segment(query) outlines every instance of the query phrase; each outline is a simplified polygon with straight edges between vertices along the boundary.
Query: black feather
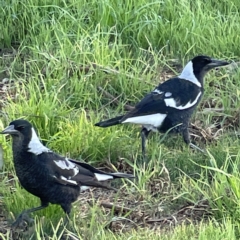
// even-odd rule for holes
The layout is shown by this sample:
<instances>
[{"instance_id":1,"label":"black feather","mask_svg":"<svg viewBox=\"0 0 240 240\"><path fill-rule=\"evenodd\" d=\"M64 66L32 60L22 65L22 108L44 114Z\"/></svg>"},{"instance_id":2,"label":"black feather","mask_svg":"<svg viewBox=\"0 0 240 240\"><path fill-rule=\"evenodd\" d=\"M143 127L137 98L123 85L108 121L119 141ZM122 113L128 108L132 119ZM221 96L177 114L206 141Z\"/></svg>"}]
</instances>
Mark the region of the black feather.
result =
<instances>
[{"instance_id":1,"label":"black feather","mask_svg":"<svg viewBox=\"0 0 240 240\"><path fill-rule=\"evenodd\" d=\"M111 189L115 189L101 182L99 182L107 178L111 179L120 178L133 178L133 174L115 173L108 173L101 171L86 163L63 157L43 146L37 136L32 126L28 121L22 120L15 120L1 133L6 134L11 134L13 141L12 145L14 166L19 180L22 186L30 193L40 198L41 202L41 207L30 209L23 212L20 216L24 213L29 213L46 207L49 203L58 204L61 206L65 213L70 214L72 202L76 201L81 191L81 186L90 186ZM102 179L98 180L98 176L103 176Z\"/></svg>"},{"instance_id":2,"label":"black feather","mask_svg":"<svg viewBox=\"0 0 240 240\"><path fill-rule=\"evenodd\" d=\"M104 121L96 123L95 126L102 127L107 127L117 125L121 123L121 118L122 120L123 116L124 115L120 116Z\"/></svg>"}]
</instances>

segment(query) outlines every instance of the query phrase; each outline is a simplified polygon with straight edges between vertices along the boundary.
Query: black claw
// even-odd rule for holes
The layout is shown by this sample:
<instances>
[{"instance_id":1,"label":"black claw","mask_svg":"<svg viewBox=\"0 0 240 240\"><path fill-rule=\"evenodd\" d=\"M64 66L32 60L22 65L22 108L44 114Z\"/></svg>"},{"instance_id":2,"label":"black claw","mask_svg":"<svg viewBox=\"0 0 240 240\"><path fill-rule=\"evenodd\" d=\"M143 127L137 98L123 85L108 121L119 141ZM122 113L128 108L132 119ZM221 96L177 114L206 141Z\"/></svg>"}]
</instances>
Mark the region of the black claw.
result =
<instances>
[{"instance_id":1,"label":"black claw","mask_svg":"<svg viewBox=\"0 0 240 240\"><path fill-rule=\"evenodd\" d=\"M189 146L193 149L200 151L202 153L206 154L206 151L205 150L200 148L194 144L192 143L190 143Z\"/></svg>"},{"instance_id":2,"label":"black claw","mask_svg":"<svg viewBox=\"0 0 240 240\"><path fill-rule=\"evenodd\" d=\"M11 228L15 229L16 228L22 228L25 226L22 224L28 224L28 225L33 223L34 221L34 219L30 218L27 213L23 212L25 213L21 213L16 220L11 226Z\"/></svg>"}]
</instances>

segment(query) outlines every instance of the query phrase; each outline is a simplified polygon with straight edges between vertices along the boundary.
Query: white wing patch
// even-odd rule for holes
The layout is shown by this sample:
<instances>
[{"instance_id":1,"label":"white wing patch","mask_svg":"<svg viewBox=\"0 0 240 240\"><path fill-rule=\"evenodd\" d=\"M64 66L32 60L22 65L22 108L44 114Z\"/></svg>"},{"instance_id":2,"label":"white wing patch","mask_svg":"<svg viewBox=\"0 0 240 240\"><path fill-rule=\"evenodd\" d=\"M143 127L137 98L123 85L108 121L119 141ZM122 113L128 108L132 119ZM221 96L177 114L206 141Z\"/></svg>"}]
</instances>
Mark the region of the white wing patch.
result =
<instances>
[{"instance_id":1,"label":"white wing patch","mask_svg":"<svg viewBox=\"0 0 240 240\"><path fill-rule=\"evenodd\" d=\"M32 136L30 141L28 145L28 152L30 152L36 155L42 154L44 152L51 152L51 150L44 146L40 141L33 127L32 130Z\"/></svg>"},{"instance_id":2,"label":"white wing patch","mask_svg":"<svg viewBox=\"0 0 240 240\"><path fill-rule=\"evenodd\" d=\"M185 105L184 106L180 105L182 106L177 106L176 102L173 98L165 99L164 99L166 106L178 109L179 110L183 110L191 107L195 105L200 97L202 93L200 91L196 98L193 102L189 102Z\"/></svg>"},{"instance_id":3,"label":"white wing patch","mask_svg":"<svg viewBox=\"0 0 240 240\"><path fill-rule=\"evenodd\" d=\"M68 158L65 158L65 162L64 160L54 160L54 163L60 168L64 170L66 169L67 170L72 170L74 171L74 175L71 177L73 177L78 174L79 170L77 166L73 163L69 161L68 162Z\"/></svg>"},{"instance_id":4,"label":"white wing patch","mask_svg":"<svg viewBox=\"0 0 240 240\"><path fill-rule=\"evenodd\" d=\"M150 125L156 128L160 126L164 120L166 118L167 114L156 113L156 114L147 115L143 116L131 117L122 122L125 123L131 123L145 125Z\"/></svg>"},{"instance_id":5,"label":"white wing patch","mask_svg":"<svg viewBox=\"0 0 240 240\"><path fill-rule=\"evenodd\" d=\"M87 190L91 187L85 186L81 186L80 188L80 192L82 192Z\"/></svg>"},{"instance_id":6,"label":"white wing patch","mask_svg":"<svg viewBox=\"0 0 240 240\"><path fill-rule=\"evenodd\" d=\"M78 185L78 183L76 181L72 180L69 178L63 177L65 176L60 176L60 178L57 178L54 174L52 177L56 179L57 179L57 181L64 185L71 183L70 184Z\"/></svg>"},{"instance_id":7,"label":"white wing patch","mask_svg":"<svg viewBox=\"0 0 240 240\"><path fill-rule=\"evenodd\" d=\"M65 178L67 177L61 176L60 177L62 180L72 184L78 185L78 183L76 181Z\"/></svg>"},{"instance_id":8,"label":"white wing patch","mask_svg":"<svg viewBox=\"0 0 240 240\"><path fill-rule=\"evenodd\" d=\"M113 179L113 176L105 174L94 173L94 174L98 181L104 181L108 180Z\"/></svg>"},{"instance_id":9,"label":"white wing patch","mask_svg":"<svg viewBox=\"0 0 240 240\"><path fill-rule=\"evenodd\" d=\"M172 95L172 93L170 92L166 92L165 95L165 97L171 97Z\"/></svg>"},{"instance_id":10,"label":"white wing patch","mask_svg":"<svg viewBox=\"0 0 240 240\"><path fill-rule=\"evenodd\" d=\"M178 77L182 79L184 79L190 81L200 87L201 87L201 84L196 77L193 71L193 66L192 61L189 61L182 71L182 72Z\"/></svg>"},{"instance_id":11,"label":"white wing patch","mask_svg":"<svg viewBox=\"0 0 240 240\"><path fill-rule=\"evenodd\" d=\"M153 90L152 93L162 94L164 92L162 92L156 88L156 89Z\"/></svg>"}]
</instances>

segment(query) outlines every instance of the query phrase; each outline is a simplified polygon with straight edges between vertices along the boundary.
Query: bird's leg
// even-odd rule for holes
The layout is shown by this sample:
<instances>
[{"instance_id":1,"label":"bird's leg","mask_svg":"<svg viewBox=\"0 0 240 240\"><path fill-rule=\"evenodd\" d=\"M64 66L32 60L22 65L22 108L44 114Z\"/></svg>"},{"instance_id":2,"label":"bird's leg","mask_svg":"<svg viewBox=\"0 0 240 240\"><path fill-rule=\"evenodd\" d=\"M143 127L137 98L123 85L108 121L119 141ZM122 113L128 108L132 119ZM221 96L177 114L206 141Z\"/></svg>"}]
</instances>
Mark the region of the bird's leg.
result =
<instances>
[{"instance_id":1,"label":"bird's leg","mask_svg":"<svg viewBox=\"0 0 240 240\"><path fill-rule=\"evenodd\" d=\"M183 130L182 135L185 143L189 145L190 147L199 151L203 153L205 153L205 151L197 146L195 144L191 143L190 139L190 135L187 127Z\"/></svg>"},{"instance_id":2,"label":"bird's leg","mask_svg":"<svg viewBox=\"0 0 240 240\"><path fill-rule=\"evenodd\" d=\"M64 215L63 224L63 229L61 239L66 240L64 239L68 239L69 231L74 232L75 228L74 230L74 225L70 220L70 213L66 213L65 217Z\"/></svg>"},{"instance_id":3,"label":"bird's leg","mask_svg":"<svg viewBox=\"0 0 240 240\"><path fill-rule=\"evenodd\" d=\"M71 208L72 207L71 204L62 204L61 206L66 215L65 215L64 219L64 223L63 223L65 227L69 224L70 220L70 216Z\"/></svg>"},{"instance_id":4,"label":"bird's leg","mask_svg":"<svg viewBox=\"0 0 240 240\"><path fill-rule=\"evenodd\" d=\"M48 203L43 203L42 201L41 206L25 210L20 214L16 220L12 225L11 227L14 228L16 228L20 226L23 221L26 221L29 225L29 223L33 222L33 218L32 220L28 215L28 214L33 212L36 211L46 208L48 205Z\"/></svg>"},{"instance_id":5,"label":"bird's leg","mask_svg":"<svg viewBox=\"0 0 240 240\"><path fill-rule=\"evenodd\" d=\"M64 222L63 223L66 228L69 224L70 222L70 214L66 214L64 218Z\"/></svg>"},{"instance_id":6,"label":"bird's leg","mask_svg":"<svg viewBox=\"0 0 240 240\"><path fill-rule=\"evenodd\" d=\"M141 131L142 147L142 151L143 159L145 162L146 158L146 148L147 138L150 132L150 130L148 130L144 127L143 126Z\"/></svg>"}]
</instances>

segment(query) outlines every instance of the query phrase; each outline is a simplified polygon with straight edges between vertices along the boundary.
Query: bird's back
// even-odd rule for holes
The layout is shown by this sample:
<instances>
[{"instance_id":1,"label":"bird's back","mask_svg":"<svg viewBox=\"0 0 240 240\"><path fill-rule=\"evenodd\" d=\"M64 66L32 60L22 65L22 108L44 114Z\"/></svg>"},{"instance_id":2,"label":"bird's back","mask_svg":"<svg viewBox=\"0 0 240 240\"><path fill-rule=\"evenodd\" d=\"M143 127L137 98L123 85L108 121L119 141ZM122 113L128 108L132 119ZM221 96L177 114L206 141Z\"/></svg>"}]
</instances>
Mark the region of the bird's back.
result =
<instances>
[{"instance_id":1,"label":"bird's back","mask_svg":"<svg viewBox=\"0 0 240 240\"><path fill-rule=\"evenodd\" d=\"M201 100L204 90L204 89L189 81L177 77L169 80L160 85L159 86L159 91L165 92L169 92L178 106L176 108L168 107L166 111L167 112L167 116L158 130L161 132L165 132L171 129L171 132L180 132L187 127L188 127L188 123L194 111Z\"/></svg>"}]
</instances>

